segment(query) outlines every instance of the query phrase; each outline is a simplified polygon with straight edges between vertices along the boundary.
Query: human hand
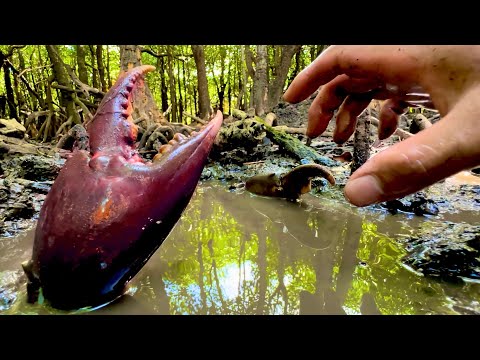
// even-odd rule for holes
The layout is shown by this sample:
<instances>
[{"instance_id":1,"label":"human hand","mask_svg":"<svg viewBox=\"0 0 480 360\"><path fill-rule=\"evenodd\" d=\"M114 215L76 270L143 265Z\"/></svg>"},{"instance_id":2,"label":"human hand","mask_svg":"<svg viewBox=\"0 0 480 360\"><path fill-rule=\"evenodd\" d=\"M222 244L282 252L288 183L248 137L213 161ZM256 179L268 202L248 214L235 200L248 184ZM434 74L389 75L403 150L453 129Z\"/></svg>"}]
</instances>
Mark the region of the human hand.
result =
<instances>
[{"instance_id":1,"label":"human hand","mask_svg":"<svg viewBox=\"0 0 480 360\"><path fill-rule=\"evenodd\" d=\"M357 116L366 108L372 99L386 100L380 110L378 134L380 139L388 138L396 129L399 117L410 105L421 104L438 109L442 119L429 128L377 154L352 174L344 189L346 198L354 205L363 206L394 199L413 193L460 171L480 164L480 46L356 46L331 46L297 76L284 94L284 100L293 103L302 101L321 87L309 110L307 136L314 138L324 132L337 109L336 124L333 139L340 144L348 140L355 130Z\"/></svg>"}]
</instances>

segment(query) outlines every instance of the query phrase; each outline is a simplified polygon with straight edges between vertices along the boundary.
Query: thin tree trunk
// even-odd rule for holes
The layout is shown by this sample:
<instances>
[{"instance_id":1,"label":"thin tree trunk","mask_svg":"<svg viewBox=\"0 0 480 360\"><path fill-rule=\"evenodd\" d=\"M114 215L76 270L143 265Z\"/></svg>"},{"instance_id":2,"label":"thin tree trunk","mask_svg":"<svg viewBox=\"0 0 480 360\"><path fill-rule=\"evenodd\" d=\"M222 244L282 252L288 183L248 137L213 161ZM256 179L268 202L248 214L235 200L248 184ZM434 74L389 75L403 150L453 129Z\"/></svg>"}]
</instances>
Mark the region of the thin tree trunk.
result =
<instances>
[{"instance_id":1,"label":"thin tree trunk","mask_svg":"<svg viewBox=\"0 0 480 360\"><path fill-rule=\"evenodd\" d=\"M316 47L315 45L311 45L309 49L310 55L310 62L313 62L315 60L316 56Z\"/></svg>"},{"instance_id":2,"label":"thin tree trunk","mask_svg":"<svg viewBox=\"0 0 480 360\"><path fill-rule=\"evenodd\" d=\"M181 121L184 109L183 99L182 92L180 76L180 59L177 63L177 76L178 82L177 80L179 95L178 118Z\"/></svg>"},{"instance_id":3,"label":"thin tree trunk","mask_svg":"<svg viewBox=\"0 0 480 360\"><path fill-rule=\"evenodd\" d=\"M167 68L169 80L170 104L171 102L172 110L171 112L172 116L171 122L177 122L177 117L176 119L177 111L177 104L175 87L175 83L173 65L173 52L172 45L167 45L167 58L168 56Z\"/></svg>"},{"instance_id":4,"label":"thin tree trunk","mask_svg":"<svg viewBox=\"0 0 480 360\"><path fill-rule=\"evenodd\" d=\"M289 78L288 85L289 87L291 83L298 74L303 67L300 65L302 65L301 62L302 57L301 55L302 53L300 48L295 54L295 67L290 77Z\"/></svg>"},{"instance_id":5,"label":"thin tree trunk","mask_svg":"<svg viewBox=\"0 0 480 360\"><path fill-rule=\"evenodd\" d=\"M72 97L73 90L70 79L62 59L61 58L58 51L58 47L55 45L45 45L51 62L53 66L53 71L55 79L59 85L67 87L70 90L60 90L60 103L62 107L65 107L67 115L67 118L72 118L74 124L81 124L80 117L76 110L75 104Z\"/></svg>"},{"instance_id":6,"label":"thin tree trunk","mask_svg":"<svg viewBox=\"0 0 480 360\"><path fill-rule=\"evenodd\" d=\"M276 70L276 75L274 80L270 82L271 84L268 90L268 100L267 111L271 111L278 103L283 92L283 90L290 66L293 55L301 49L301 45L282 45L281 48L281 55L278 57L280 58L278 66Z\"/></svg>"},{"instance_id":7,"label":"thin tree trunk","mask_svg":"<svg viewBox=\"0 0 480 360\"><path fill-rule=\"evenodd\" d=\"M88 79L88 75L85 60L85 52L83 46L84 45L76 45L76 53L78 70L78 74L79 80L85 84L89 85Z\"/></svg>"},{"instance_id":8,"label":"thin tree trunk","mask_svg":"<svg viewBox=\"0 0 480 360\"><path fill-rule=\"evenodd\" d=\"M227 85L228 89L227 93L228 103L228 114L231 114L232 93L232 88L231 90L232 85L231 76L231 68L230 63L229 63L227 79ZM233 83L235 83L235 72L234 75Z\"/></svg>"},{"instance_id":9,"label":"thin tree trunk","mask_svg":"<svg viewBox=\"0 0 480 360\"><path fill-rule=\"evenodd\" d=\"M238 64L238 76L239 92L238 94L236 108L241 110L245 110L245 103L244 99L245 95L245 91L248 81L248 79L245 64L245 52L244 47L240 47L240 60Z\"/></svg>"},{"instance_id":10,"label":"thin tree trunk","mask_svg":"<svg viewBox=\"0 0 480 360\"><path fill-rule=\"evenodd\" d=\"M198 282L200 290L201 306L199 313L204 315L207 314L207 299L205 290L204 277L204 272L205 272L203 260L203 252L202 243L200 240L197 245L197 259L199 266L199 273Z\"/></svg>"},{"instance_id":11,"label":"thin tree trunk","mask_svg":"<svg viewBox=\"0 0 480 360\"><path fill-rule=\"evenodd\" d=\"M226 85L227 85L225 81L225 62L227 54L226 49L225 47L221 46L219 50L220 51L221 69L219 81L217 85L217 91L219 102L219 109L223 114L224 110L224 102Z\"/></svg>"},{"instance_id":12,"label":"thin tree trunk","mask_svg":"<svg viewBox=\"0 0 480 360\"><path fill-rule=\"evenodd\" d=\"M103 62L103 49L102 45L97 45L96 50L96 55L98 70L99 77L101 85L101 88L103 92L107 92L107 85L105 77L105 70Z\"/></svg>"},{"instance_id":13,"label":"thin tree trunk","mask_svg":"<svg viewBox=\"0 0 480 360\"><path fill-rule=\"evenodd\" d=\"M0 51L0 65L2 69L3 67L4 73L4 83L6 94L6 99L9 111L9 117L13 119L13 118L18 119L14 95L14 91L12 87L10 75L10 71L8 63L4 61L6 56Z\"/></svg>"},{"instance_id":14,"label":"thin tree trunk","mask_svg":"<svg viewBox=\"0 0 480 360\"><path fill-rule=\"evenodd\" d=\"M26 101L24 96L22 92L22 89L19 84L20 82L18 74L18 71L23 71L25 68L25 62L21 51L19 49L17 53L18 54L19 64L18 70L13 73L15 94L17 99L17 100L19 112L19 116L20 116L20 112L21 110L25 110L26 105Z\"/></svg>"},{"instance_id":15,"label":"thin tree trunk","mask_svg":"<svg viewBox=\"0 0 480 360\"><path fill-rule=\"evenodd\" d=\"M98 77L98 73L96 65L96 61L95 50L93 45L89 45L90 54L91 56L92 76L92 86L95 88L99 89Z\"/></svg>"},{"instance_id":16,"label":"thin tree trunk","mask_svg":"<svg viewBox=\"0 0 480 360\"><path fill-rule=\"evenodd\" d=\"M367 161L370 156L371 140L371 131L369 111L368 109L367 112L358 116L356 128L354 135L354 145L353 160L351 164L351 175L361 166Z\"/></svg>"},{"instance_id":17,"label":"thin tree trunk","mask_svg":"<svg viewBox=\"0 0 480 360\"><path fill-rule=\"evenodd\" d=\"M143 86L138 86L134 88L133 99L135 100L132 102L133 108L132 116L134 120L138 119L142 117L146 123L144 127L145 129L152 124L165 121L156 104L149 89L147 82L145 80ZM121 65L121 71L126 71L134 67L142 65L140 49L138 45L120 45L121 55L120 61Z\"/></svg>"},{"instance_id":18,"label":"thin tree trunk","mask_svg":"<svg viewBox=\"0 0 480 360\"><path fill-rule=\"evenodd\" d=\"M182 63L183 82L184 100L184 109L188 108L187 107L188 102L188 98L186 82L186 76L185 65L185 61L180 62ZM182 52L183 54L183 51Z\"/></svg>"},{"instance_id":19,"label":"thin tree trunk","mask_svg":"<svg viewBox=\"0 0 480 360\"><path fill-rule=\"evenodd\" d=\"M245 54L245 62L248 73L247 74L247 81L245 81L245 88L247 87L248 81L248 75L254 82L255 76L255 71L253 67L254 59L253 55L249 46L245 44L244 48ZM255 91L255 87L254 85L250 87L250 90L248 106L250 108L254 106Z\"/></svg>"},{"instance_id":20,"label":"thin tree trunk","mask_svg":"<svg viewBox=\"0 0 480 360\"><path fill-rule=\"evenodd\" d=\"M197 71L197 83L199 103L199 111L198 116L203 119L206 119L210 114L210 99L208 89L208 83L206 73L205 57L204 48L202 45L192 45L192 50L194 57L196 65Z\"/></svg>"},{"instance_id":21,"label":"thin tree trunk","mask_svg":"<svg viewBox=\"0 0 480 360\"><path fill-rule=\"evenodd\" d=\"M316 57L317 57L329 46L327 45L319 45L317 49L317 52Z\"/></svg>"},{"instance_id":22,"label":"thin tree trunk","mask_svg":"<svg viewBox=\"0 0 480 360\"><path fill-rule=\"evenodd\" d=\"M165 77L165 62L164 57L161 57L157 58L157 66L159 63L159 69L161 85L161 92L162 112L163 112L167 111L168 107L168 95L166 82Z\"/></svg>"},{"instance_id":23,"label":"thin tree trunk","mask_svg":"<svg viewBox=\"0 0 480 360\"><path fill-rule=\"evenodd\" d=\"M266 238L265 234L259 235L258 242L258 253L257 257L258 271L258 288L259 286L258 299L256 313L258 315L265 315L265 307L266 293L268 285L267 268L267 262L266 253L267 249Z\"/></svg>"},{"instance_id":24,"label":"thin tree trunk","mask_svg":"<svg viewBox=\"0 0 480 360\"><path fill-rule=\"evenodd\" d=\"M107 62L106 66L107 76L107 80L108 88L111 88L112 86L112 81L110 73L110 59L109 46L108 44L106 49L107 51Z\"/></svg>"},{"instance_id":25,"label":"thin tree trunk","mask_svg":"<svg viewBox=\"0 0 480 360\"><path fill-rule=\"evenodd\" d=\"M255 72L254 91L254 103L255 111L257 116L263 116L265 113L266 98L267 88L267 46L263 45L257 45L256 66Z\"/></svg>"}]
</instances>

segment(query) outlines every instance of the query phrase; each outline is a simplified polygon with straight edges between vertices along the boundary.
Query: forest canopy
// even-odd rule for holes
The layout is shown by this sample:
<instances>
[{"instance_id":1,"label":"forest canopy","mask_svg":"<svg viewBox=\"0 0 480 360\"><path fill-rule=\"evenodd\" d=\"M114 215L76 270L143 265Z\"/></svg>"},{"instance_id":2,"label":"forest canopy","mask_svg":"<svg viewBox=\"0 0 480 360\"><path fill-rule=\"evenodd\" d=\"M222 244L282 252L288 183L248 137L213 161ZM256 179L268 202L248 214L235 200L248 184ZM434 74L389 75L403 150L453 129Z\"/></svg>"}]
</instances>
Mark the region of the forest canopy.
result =
<instances>
[{"instance_id":1,"label":"forest canopy","mask_svg":"<svg viewBox=\"0 0 480 360\"><path fill-rule=\"evenodd\" d=\"M96 45L0 45L0 110L0 119L14 119L25 127L27 136L31 139L46 142L56 142L75 124L85 125L91 119L104 95L115 81L121 72L138 65L147 64L155 66L156 71L147 74L145 91L141 95L142 101L133 114L134 122L145 131L151 125L166 122L188 124L195 119L207 119L215 111L219 110L228 115L235 109L243 110L254 109L256 115L261 116L270 111L281 101L281 95L296 75L319 55L328 45Z\"/></svg>"}]
</instances>

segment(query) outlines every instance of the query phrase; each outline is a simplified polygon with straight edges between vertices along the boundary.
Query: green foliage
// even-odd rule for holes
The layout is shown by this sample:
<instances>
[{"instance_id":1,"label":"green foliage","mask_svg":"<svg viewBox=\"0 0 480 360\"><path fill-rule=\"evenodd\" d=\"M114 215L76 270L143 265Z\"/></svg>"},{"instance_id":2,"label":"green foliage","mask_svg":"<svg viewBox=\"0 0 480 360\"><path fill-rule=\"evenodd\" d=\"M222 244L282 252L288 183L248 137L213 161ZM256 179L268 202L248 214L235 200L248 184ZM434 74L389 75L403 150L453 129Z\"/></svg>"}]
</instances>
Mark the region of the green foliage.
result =
<instances>
[{"instance_id":1,"label":"green foliage","mask_svg":"<svg viewBox=\"0 0 480 360\"><path fill-rule=\"evenodd\" d=\"M167 45L142 45L141 63L155 65L158 71L147 74L147 80L153 97L158 106L162 108L162 91L169 106L174 100L179 103L177 118L184 122L190 122L179 112L183 111L194 115L198 114L198 98L196 66L190 45L168 45L173 56L170 60L167 56ZM247 83L243 84L246 65L242 59L243 45L204 45L208 85L211 104L214 109L222 108L224 113L231 113L232 109L239 106L237 102L242 84L246 91L243 95L243 102L248 107L252 95L254 78L247 76ZM20 71L30 86L41 98L45 99L47 80L53 73L45 45L27 45L22 48L13 50L13 54L9 59L17 70ZM102 55L103 63L106 68L107 83L114 83L120 71L120 50L118 45L102 45ZM20 114L22 121L30 112L42 110L27 88L24 82L20 80L15 95L16 106L19 106L17 97L21 96L27 100ZM299 54L300 69L294 58L291 65L285 88L299 70L309 64L312 51L316 46L303 46ZM88 76L88 85L92 86L94 69L97 69L96 54L96 45L83 45ZM59 54L63 61L77 71L77 45L58 45ZM281 46L268 46L269 66L268 75L271 79L275 74L275 66ZM167 67L168 60L172 62L175 99L171 98L169 78ZM55 111L62 112L60 107L59 90L52 89L53 106ZM4 76L0 76L0 95L6 95ZM12 45L0 45L0 51L6 55L11 49ZM254 60L256 45L247 46L252 52ZM161 79L163 75L165 81L163 90ZM12 85L14 77L10 73ZM23 58L23 63L20 62L20 54ZM255 62L251 65L255 68Z\"/></svg>"}]
</instances>

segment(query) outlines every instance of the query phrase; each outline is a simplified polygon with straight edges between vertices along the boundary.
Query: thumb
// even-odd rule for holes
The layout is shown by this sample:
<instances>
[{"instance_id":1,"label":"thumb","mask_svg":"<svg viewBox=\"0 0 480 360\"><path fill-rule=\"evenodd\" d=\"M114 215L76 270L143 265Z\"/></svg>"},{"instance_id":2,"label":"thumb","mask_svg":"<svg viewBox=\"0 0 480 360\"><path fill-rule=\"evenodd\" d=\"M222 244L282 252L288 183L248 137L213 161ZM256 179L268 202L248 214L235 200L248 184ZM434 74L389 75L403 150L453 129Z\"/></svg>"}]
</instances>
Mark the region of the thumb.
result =
<instances>
[{"instance_id":1,"label":"thumb","mask_svg":"<svg viewBox=\"0 0 480 360\"><path fill-rule=\"evenodd\" d=\"M480 163L480 107L476 102L480 94L459 100L453 109L442 119L431 127L406 140L396 144L373 157L352 174L346 185L344 190L346 198L354 205L363 206L399 198L420 190L462 170L474 167Z\"/></svg>"}]
</instances>

